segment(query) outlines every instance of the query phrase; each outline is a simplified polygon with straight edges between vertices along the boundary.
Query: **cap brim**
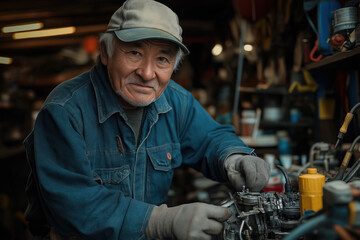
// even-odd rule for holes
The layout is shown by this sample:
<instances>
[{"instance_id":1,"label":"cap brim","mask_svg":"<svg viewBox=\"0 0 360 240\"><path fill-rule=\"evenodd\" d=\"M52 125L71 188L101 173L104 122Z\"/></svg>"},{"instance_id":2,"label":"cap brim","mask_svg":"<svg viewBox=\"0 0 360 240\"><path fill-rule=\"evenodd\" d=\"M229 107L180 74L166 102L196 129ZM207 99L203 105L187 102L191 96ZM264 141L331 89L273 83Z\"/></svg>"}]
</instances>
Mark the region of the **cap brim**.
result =
<instances>
[{"instance_id":1,"label":"cap brim","mask_svg":"<svg viewBox=\"0 0 360 240\"><path fill-rule=\"evenodd\" d=\"M146 28L133 28L129 29L125 29L114 31L116 35L121 41L126 42L130 42L148 39L161 39L170 41L175 43L181 47L184 52L184 53L188 55L190 53L186 46L180 41L176 38L170 34L158 29Z\"/></svg>"}]
</instances>

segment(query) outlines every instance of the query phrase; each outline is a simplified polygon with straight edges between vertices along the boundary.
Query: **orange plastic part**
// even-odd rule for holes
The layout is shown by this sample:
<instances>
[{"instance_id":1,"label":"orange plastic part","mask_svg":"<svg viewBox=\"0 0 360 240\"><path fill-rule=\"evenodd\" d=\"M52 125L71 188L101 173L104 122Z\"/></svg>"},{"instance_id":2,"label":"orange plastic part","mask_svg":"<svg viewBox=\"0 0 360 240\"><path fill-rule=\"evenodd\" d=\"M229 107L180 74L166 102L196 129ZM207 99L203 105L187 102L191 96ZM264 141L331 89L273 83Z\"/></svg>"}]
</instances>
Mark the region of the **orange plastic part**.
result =
<instances>
[{"instance_id":1,"label":"orange plastic part","mask_svg":"<svg viewBox=\"0 0 360 240\"><path fill-rule=\"evenodd\" d=\"M304 211L309 210L317 211L323 209L323 187L325 183L325 176L317 173L317 168L307 168L307 174L302 174L304 175L299 176L299 181L300 203L300 210L302 215Z\"/></svg>"}]
</instances>

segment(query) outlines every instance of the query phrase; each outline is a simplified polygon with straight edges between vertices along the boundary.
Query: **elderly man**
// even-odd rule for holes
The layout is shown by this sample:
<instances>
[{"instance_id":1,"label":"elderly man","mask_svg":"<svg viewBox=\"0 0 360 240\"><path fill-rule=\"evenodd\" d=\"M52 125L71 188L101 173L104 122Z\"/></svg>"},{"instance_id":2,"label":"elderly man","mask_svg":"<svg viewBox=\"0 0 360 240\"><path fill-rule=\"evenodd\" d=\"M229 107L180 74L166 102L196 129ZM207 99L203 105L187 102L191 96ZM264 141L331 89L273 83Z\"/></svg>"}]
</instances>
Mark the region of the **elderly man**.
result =
<instances>
[{"instance_id":1,"label":"elderly man","mask_svg":"<svg viewBox=\"0 0 360 240\"><path fill-rule=\"evenodd\" d=\"M188 91L169 79L184 55L190 53L182 41L182 31L176 14L163 4L150 0L128 0L112 16L107 30L100 38L100 60L90 71L61 84L51 92L38 115L34 129L25 141L28 159L32 169L27 189L29 204L26 214L33 235L46 237L51 229L52 236L73 237L83 239L142 239L147 238L210 239L212 235L221 233L222 224L231 214L227 208L201 203L192 203L168 208L165 203L175 167L192 167L211 179L222 182L229 182L238 190L245 186L254 191L259 191L266 185L269 177L269 166L239 139L231 126L221 125L214 121Z\"/></svg>"}]
</instances>

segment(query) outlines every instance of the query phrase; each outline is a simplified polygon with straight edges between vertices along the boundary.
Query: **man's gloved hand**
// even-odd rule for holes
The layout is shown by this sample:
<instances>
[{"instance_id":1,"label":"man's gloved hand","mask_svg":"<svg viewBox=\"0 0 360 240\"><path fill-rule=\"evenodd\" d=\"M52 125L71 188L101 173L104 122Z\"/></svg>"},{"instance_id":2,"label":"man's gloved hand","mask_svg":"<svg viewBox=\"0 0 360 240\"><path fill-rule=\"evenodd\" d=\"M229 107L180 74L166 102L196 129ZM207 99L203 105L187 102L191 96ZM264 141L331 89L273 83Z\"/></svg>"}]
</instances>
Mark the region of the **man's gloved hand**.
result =
<instances>
[{"instance_id":1,"label":"man's gloved hand","mask_svg":"<svg viewBox=\"0 0 360 240\"><path fill-rule=\"evenodd\" d=\"M169 208L164 204L159 207L155 206L153 209L146 231L146 236L150 239L154 238L161 239L165 237L170 237L179 240L210 240L212 235L219 235L223 227L222 222L226 221L231 215L230 209L205 203L191 203Z\"/></svg>"},{"instance_id":2,"label":"man's gloved hand","mask_svg":"<svg viewBox=\"0 0 360 240\"><path fill-rule=\"evenodd\" d=\"M263 189L268 183L270 175L270 165L262 159L256 156L248 155L235 154L228 157L225 161L224 166L230 183L237 191L241 191L244 185L251 191L259 191Z\"/></svg>"}]
</instances>

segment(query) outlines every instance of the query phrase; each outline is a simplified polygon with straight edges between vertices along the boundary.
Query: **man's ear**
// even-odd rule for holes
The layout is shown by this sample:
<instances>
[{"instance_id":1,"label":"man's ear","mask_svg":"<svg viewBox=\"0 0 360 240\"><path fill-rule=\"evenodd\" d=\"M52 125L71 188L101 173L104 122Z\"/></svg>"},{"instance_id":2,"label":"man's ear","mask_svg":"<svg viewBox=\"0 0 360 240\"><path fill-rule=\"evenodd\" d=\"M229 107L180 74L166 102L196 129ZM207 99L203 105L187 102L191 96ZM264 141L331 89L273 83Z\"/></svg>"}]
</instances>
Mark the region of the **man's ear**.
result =
<instances>
[{"instance_id":1,"label":"man's ear","mask_svg":"<svg viewBox=\"0 0 360 240\"><path fill-rule=\"evenodd\" d=\"M100 57L102 64L104 64L106 66L108 62L108 56L106 46L103 41L100 46Z\"/></svg>"}]
</instances>

